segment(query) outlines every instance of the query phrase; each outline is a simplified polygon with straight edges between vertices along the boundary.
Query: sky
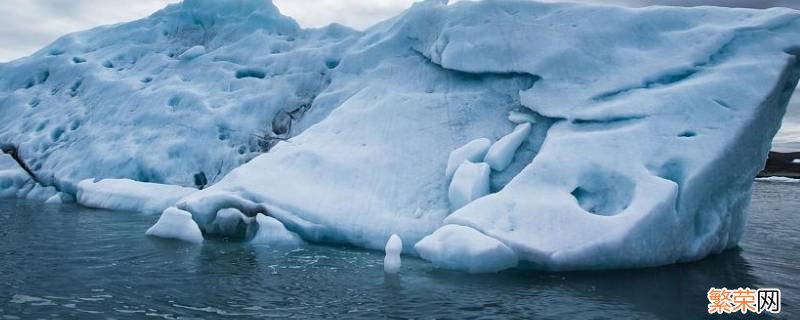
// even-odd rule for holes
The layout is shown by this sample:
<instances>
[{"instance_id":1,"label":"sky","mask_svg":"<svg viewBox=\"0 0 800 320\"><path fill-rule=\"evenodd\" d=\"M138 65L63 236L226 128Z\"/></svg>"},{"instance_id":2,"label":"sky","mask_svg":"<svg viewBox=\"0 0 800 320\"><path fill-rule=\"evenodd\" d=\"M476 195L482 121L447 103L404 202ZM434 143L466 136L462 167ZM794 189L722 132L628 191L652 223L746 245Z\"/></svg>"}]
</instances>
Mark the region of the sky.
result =
<instances>
[{"instance_id":1,"label":"sky","mask_svg":"<svg viewBox=\"0 0 800 320\"><path fill-rule=\"evenodd\" d=\"M9 61L29 55L64 34L88 29L97 26L129 21L144 17L178 0L0 0L0 63ZM273 0L283 14L293 17L304 27L317 27L336 22L358 29L364 29L375 23L395 15L411 5L415 0ZM737 7L765 8L777 6L800 8L800 0L572 0L568 2L591 2L632 6L663 5L679 5L686 6L711 5ZM784 128L775 141L777 149L787 149L800 150L800 94L796 94L797 99L793 101L784 124Z\"/></svg>"}]
</instances>

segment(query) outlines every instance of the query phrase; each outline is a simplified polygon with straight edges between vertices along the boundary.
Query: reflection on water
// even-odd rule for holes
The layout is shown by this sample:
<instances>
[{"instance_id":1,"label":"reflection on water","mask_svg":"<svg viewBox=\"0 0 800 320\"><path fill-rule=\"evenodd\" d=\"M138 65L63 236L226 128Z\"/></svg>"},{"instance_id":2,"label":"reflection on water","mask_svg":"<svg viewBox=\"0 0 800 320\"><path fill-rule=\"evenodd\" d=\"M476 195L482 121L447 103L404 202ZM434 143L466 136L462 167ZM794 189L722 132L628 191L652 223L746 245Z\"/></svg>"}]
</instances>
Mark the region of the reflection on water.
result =
<instances>
[{"instance_id":1,"label":"reflection on water","mask_svg":"<svg viewBox=\"0 0 800 320\"><path fill-rule=\"evenodd\" d=\"M311 246L298 250L282 251L238 242L208 241L202 247L144 237L143 233L158 217L139 214L106 212L70 206L58 207L16 200L0 201L0 318L82 319L105 318L269 318L440 318L461 319L493 317L509 318L614 319L645 318L706 319L706 293L710 287L780 287L783 291L783 311L777 318L797 318L800 239L796 227L800 222L797 212L800 190L797 186L758 183L754 194L753 213L741 248L695 263L648 269L598 272L555 273L512 271L494 275L470 275L435 269L423 261L406 257L401 275L384 276L381 253L347 248ZM742 315L724 318L766 318Z\"/></svg>"}]
</instances>

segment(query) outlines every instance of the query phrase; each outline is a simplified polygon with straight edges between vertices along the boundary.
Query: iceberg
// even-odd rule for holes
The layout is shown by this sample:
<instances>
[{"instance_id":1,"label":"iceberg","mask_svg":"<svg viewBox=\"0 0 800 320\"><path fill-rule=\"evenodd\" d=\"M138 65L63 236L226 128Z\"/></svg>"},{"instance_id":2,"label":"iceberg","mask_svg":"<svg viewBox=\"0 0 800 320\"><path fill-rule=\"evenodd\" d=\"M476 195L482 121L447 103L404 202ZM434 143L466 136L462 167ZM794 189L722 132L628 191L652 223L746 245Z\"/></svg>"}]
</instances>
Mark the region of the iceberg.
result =
<instances>
[{"instance_id":1,"label":"iceberg","mask_svg":"<svg viewBox=\"0 0 800 320\"><path fill-rule=\"evenodd\" d=\"M185 0L141 20L65 36L30 57L0 65L0 143L18 146L22 158L51 190L76 195L82 180L119 179L203 189L153 206L125 205L138 210L169 206L149 234L202 242L202 231L241 234L242 227L218 228L217 219L249 226L262 214L308 242L346 244L377 250L385 249L386 239L395 234L410 244L402 252L421 256L441 267L476 272L494 272L509 268L568 270L645 267L697 260L736 246L744 231L752 184L766 157L800 73L800 13L787 9L752 10L707 7L687 8L656 7L631 9L610 6L509 0L450 3L430 0L417 3L401 14L361 32L337 25L305 30L266 0ZM488 163L492 168L482 193L450 207L451 176L464 161ZM486 149L486 140L498 142Z\"/></svg>"}]
</instances>

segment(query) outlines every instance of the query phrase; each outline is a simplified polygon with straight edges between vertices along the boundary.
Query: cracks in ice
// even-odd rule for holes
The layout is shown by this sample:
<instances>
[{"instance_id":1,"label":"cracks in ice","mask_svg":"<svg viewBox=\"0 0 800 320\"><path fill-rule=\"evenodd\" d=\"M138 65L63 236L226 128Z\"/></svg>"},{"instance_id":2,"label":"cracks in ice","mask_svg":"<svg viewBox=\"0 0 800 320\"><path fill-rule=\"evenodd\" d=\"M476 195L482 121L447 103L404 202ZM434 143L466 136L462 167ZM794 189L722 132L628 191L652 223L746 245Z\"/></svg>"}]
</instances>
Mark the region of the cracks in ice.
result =
<instances>
[{"instance_id":1,"label":"cracks in ice","mask_svg":"<svg viewBox=\"0 0 800 320\"><path fill-rule=\"evenodd\" d=\"M2 152L8 155L18 164L21 169L26 172L33 181L41 185L41 181L33 171L22 158L20 154L19 150L17 146L13 144L3 144L0 148Z\"/></svg>"},{"instance_id":2,"label":"cracks in ice","mask_svg":"<svg viewBox=\"0 0 800 320\"><path fill-rule=\"evenodd\" d=\"M572 120L571 124L581 130L610 130L635 124L647 118L645 115L632 115L630 116L621 116L595 119L577 118Z\"/></svg>"},{"instance_id":3,"label":"cracks in ice","mask_svg":"<svg viewBox=\"0 0 800 320\"><path fill-rule=\"evenodd\" d=\"M644 82L638 85L626 87L598 94L591 98L592 101L597 102L608 101L635 91L644 90L661 87L672 86L687 80L710 68L718 65L726 60L734 49L734 45L749 34L764 31L759 28L741 28L734 31L733 35L724 43L708 55L705 61L698 62L691 66L674 69L670 71L647 78ZM775 26L771 27L770 30L776 30L786 26L794 22L794 18L780 23ZM726 105L715 100L719 105L726 106Z\"/></svg>"},{"instance_id":4,"label":"cracks in ice","mask_svg":"<svg viewBox=\"0 0 800 320\"><path fill-rule=\"evenodd\" d=\"M527 84L520 88L520 91L525 91L530 89L538 82L542 80L542 77L538 75L524 72L508 71L503 72L501 71L494 71L474 72L448 68L441 65L417 49L415 48L410 48L411 52L425 61L443 71L460 76L465 79L477 79L494 77L502 79L519 78L523 78L527 80Z\"/></svg>"},{"instance_id":5,"label":"cracks in ice","mask_svg":"<svg viewBox=\"0 0 800 320\"><path fill-rule=\"evenodd\" d=\"M703 66L694 66L694 67L667 73L656 77L646 81L642 84L638 86L628 87L600 94L592 97L592 101L604 101L613 99L620 95L624 95L633 91L673 85L689 78L693 76L702 70Z\"/></svg>"}]
</instances>

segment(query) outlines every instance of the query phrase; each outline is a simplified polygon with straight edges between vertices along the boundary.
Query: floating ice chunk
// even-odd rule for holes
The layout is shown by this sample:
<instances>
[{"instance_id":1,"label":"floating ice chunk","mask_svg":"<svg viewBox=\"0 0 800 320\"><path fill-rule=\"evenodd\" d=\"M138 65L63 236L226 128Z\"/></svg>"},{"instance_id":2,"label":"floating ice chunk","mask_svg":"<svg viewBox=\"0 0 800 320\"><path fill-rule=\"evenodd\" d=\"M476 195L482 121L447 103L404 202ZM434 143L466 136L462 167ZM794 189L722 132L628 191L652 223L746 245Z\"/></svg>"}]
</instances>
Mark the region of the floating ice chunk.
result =
<instances>
[{"instance_id":1,"label":"floating ice chunk","mask_svg":"<svg viewBox=\"0 0 800 320\"><path fill-rule=\"evenodd\" d=\"M531 123L524 123L519 125L518 125L512 133L502 138L493 145L492 145L487 154L485 160L494 171L504 171L511 163L517 150L529 135L532 127Z\"/></svg>"},{"instance_id":2,"label":"floating ice chunk","mask_svg":"<svg viewBox=\"0 0 800 320\"><path fill-rule=\"evenodd\" d=\"M294 248L302 246L304 242L297 234L286 229L286 227L279 221L273 217L269 217L263 214L258 214L256 217L256 221L258 226L258 230L250 243L268 245L273 247L288 248Z\"/></svg>"},{"instance_id":3,"label":"floating ice chunk","mask_svg":"<svg viewBox=\"0 0 800 320\"><path fill-rule=\"evenodd\" d=\"M490 180L491 168L485 163L473 163L469 161L464 161L457 169L450 184L448 195L452 208L456 210L481 197L490 193Z\"/></svg>"},{"instance_id":4,"label":"floating ice chunk","mask_svg":"<svg viewBox=\"0 0 800 320\"><path fill-rule=\"evenodd\" d=\"M186 61L192 60L205 54L206 54L206 50L204 46L200 45L198 45L188 49L180 55L178 56L179 60Z\"/></svg>"},{"instance_id":5,"label":"floating ice chunk","mask_svg":"<svg viewBox=\"0 0 800 320\"><path fill-rule=\"evenodd\" d=\"M163 212L157 223L147 230L146 235L170 239L175 239L195 243L203 243L203 236L201 231L197 225L192 219L192 215L188 212L178 209L174 207L170 207Z\"/></svg>"},{"instance_id":6,"label":"floating ice chunk","mask_svg":"<svg viewBox=\"0 0 800 320\"><path fill-rule=\"evenodd\" d=\"M122 211L130 211L148 213L158 213L173 205L180 199L199 190L197 189L168 185L141 182L125 179L108 179L97 182L87 179L78 183L77 198L78 203L88 207Z\"/></svg>"},{"instance_id":7,"label":"floating ice chunk","mask_svg":"<svg viewBox=\"0 0 800 320\"><path fill-rule=\"evenodd\" d=\"M472 273L491 273L514 267L518 264L517 255L507 246L501 242L482 233L472 228L458 225L445 225L429 236L423 239L415 245L415 249L422 258L431 262L438 267L466 271Z\"/></svg>"},{"instance_id":8,"label":"floating ice chunk","mask_svg":"<svg viewBox=\"0 0 800 320\"><path fill-rule=\"evenodd\" d=\"M394 274L398 273L401 267L401 255L403 248L403 244L401 239L397 234L393 234L387 242L385 249L384 269L385 273L390 274Z\"/></svg>"},{"instance_id":9,"label":"floating ice chunk","mask_svg":"<svg viewBox=\"0 0 800 320\"><path fill-rule=\"evenodd\" d=\"M446 175L448 178L452 177L456 170L464 161L468 161L476 163L478 162L482 162L492 144L492 141L486 138L480 138L474 140L459 148L451 152L448 161L446 171Z\"/></svg>"},{"instance_id":10,"label":"floating ice chunk","mask_svg":"<svg viewBox=\"0 0 800 320\"><path fill-rule=\"evenodd\" d=\"M523 124L528 123L535 124L537 121L536 117L533 114L524 112L516 111L510 111L509 114L509 121L510 121L516 124Z\"/></svg>"}]
</instances>

